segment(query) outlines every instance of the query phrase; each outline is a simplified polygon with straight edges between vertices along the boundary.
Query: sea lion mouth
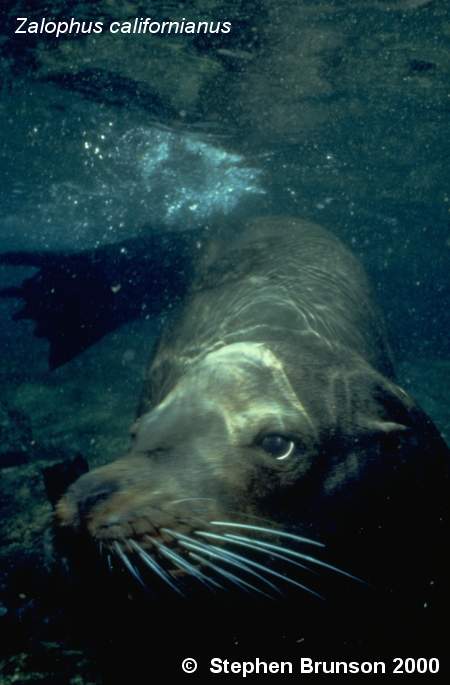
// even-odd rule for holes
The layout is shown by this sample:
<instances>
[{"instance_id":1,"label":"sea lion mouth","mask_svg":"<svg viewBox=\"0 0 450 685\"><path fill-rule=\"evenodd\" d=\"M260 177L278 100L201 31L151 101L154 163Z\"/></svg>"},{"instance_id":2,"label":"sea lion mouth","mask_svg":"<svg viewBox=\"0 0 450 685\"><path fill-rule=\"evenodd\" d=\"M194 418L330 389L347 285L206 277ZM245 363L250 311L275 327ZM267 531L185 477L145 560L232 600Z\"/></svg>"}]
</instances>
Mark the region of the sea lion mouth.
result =
<instances>
[{"instance_id":1,"label":"sea lion mouth","mask_svg":"<svg viewBox=\"0 0 450 685\"><path fill-rule=\"evenodd\" d=\"M216 498L200 497L168 498L164 490L146 490L121 490L97 474L93 480L82 480L59 502L56 513L60 528L70 531L91 546L103 567L133 581L133 585L160 596L169 594L188 597L206 591L214 594L237 593L255 597L277 598L296 592L318 600L330 595L330 577L353 582L360 580L327 559L325 547L321 542L285 528L275 521L262 520L250 512L227 511L218 505Z\"/></svg>"},{"instance_id":2,"label":"sea lion mouth","mask_svg":"<svg viewBox=\"0 0 450 685\"><path fill-rule=\"evenodd\" d=\"M318 541L278 529L241 522L212 520L202 528L184 525L186 532L167 527L156 529L153 534L99 541L99 551L110 570L126 571L141 588L151 590L160 586L178 596L187 597L200 590L219 595L232 592L254 597L279 598L296 591L318 600L325 598L320 586L327 582L330 576L354 583L364 583L359 578L330 563L317 554L323 551L325 546Z\"/></svg>"}]
</instances>

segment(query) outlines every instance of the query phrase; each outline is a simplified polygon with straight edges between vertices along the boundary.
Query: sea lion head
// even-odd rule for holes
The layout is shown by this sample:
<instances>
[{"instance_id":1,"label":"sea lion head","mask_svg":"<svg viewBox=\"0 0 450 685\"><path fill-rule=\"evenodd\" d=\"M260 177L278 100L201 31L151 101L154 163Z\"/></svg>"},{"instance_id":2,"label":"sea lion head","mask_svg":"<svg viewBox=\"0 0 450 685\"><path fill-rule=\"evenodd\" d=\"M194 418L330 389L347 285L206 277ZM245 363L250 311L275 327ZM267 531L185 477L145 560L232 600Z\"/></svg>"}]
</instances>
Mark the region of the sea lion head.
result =
<instances>
[{"instance_id":1,"label":"sea lion head","mask_svg":"<svg viewBox=\"0 0 450 685\"><path fill-rule=\"evenodd\" d=\"M195 530L211 530L211 521L231 521L237 518L245 523L253 516L270 516L272 491L288 489L308 471L314 456L316 437L314 426L305 408L292 388L280 361L267 346L257 343L235 343L210 352L192 365L161 403L140 417L133 427L133 445L126 457L81 476L57 505L57 518L60 524L78 530L114 553L121 549L124 554L133 549L153 554L158 547L170 555L184 540L176 535L192 536Z\"/></svg>"},{"instance_id":2,"label":"sea lion head","mask_svg":"<svg viewBox=\"0 0 450 685\"><path fill-rule=\"evenodd\" d=\"M281 346L240 342L217 348L196 359L160 403L140 417L133 428L133 444L127 455L80 477L57 505L57 523L91 539L109 557L117 560L141 579L141 568L149 569L172 587L179 577L218 585L224 581L261 590L261 585L273 585L274 572L284 584L286 576L268 567L261 555L302 567L305 563L341 573L340 569L310 554L331 536L343 549L354 549L357 539L367 540L368 523L375 529L386 527L386 505L394 494L403 459L400 443L408 434L406 398L397 387L363 365L359 371L337 368L333 374L327 364L294 364ZM288 583L305 587L290 574Z\"/></svg>"}]
</instances>

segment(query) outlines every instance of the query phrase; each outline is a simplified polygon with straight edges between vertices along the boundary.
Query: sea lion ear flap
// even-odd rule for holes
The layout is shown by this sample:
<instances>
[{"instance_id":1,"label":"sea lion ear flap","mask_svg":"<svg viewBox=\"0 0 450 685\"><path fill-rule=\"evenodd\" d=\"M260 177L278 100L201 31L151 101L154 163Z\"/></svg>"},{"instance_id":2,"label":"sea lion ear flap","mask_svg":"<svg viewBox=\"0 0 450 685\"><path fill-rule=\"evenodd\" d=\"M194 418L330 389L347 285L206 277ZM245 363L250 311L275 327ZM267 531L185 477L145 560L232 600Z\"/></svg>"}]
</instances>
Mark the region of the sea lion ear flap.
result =
<instances>
[{"instance_id":1,"label":"sea lion ear flap","mask_svg":"<svg viewBox=\"0 0 450 685\"><path fill-rule=\"evenodd\" d=\"M410 427L396 422L379 419L366 419L362 422L362 426L366 434L371 435L391 435L396 433L400 434L408 431Z\"/></svg>"},{"instance_id":2,"label":"sea lion ear flap","mask_svg":"<svg viewBox=\"0 0 450 685\"><path fill-rule=\"evenodd\" d=\"M387 379L383 378L375 387L375 398L381 414L366 422L369 432L378 433L382 441L399 450L405 447L407 451L406 458L411 458L414 453L427 460L440 459L444 456L447 467L450 462L450 451L433 422L418 404L399 386Z\"/></svg>"},{"instance_id":3,"label":"sea lion ear flap","mask_svg":"<svg viewBox=\"0 0 450 685\"><path fill-rule=\"evenodd\" d=\"M369 433L376 434L383 434L387 435L395 433L404 433L411 429L414 424L411 414L415 406L414 402L410 396L400 387L384 378L375 384L374 393L374 398L378 411L375 417L367 417L364 421L364 427Z\"/></svg>"}]
</instances>

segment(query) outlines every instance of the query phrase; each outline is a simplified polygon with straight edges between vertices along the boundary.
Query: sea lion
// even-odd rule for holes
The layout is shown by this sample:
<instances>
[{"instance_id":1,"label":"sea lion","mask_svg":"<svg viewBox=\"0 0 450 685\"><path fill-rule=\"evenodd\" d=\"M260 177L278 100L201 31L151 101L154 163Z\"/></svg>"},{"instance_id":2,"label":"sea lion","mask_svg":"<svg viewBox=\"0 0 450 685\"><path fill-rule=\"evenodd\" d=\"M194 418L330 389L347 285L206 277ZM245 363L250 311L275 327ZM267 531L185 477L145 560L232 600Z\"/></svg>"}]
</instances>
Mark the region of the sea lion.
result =
<instances>
[{"instance_id":1,"label":"sea lion","mask_svg":"<svg viewBox=\"0 0 450 685\"><path fill-rule=\"evenodd\" d=\"M402 595L412 603L429 602L430 584L435 584L440 546L436 543L446 524L448 449L431 421L396 382L382 319L362 268L345 246L324 228L296 218L259 217L225 230L204 249L184 305L165 329L149 367L128 455L80 477L60 500L55 513L58 526L94 542L111 565L121 565L140 581L178 593L198 585L201 591L242 590L264 596L289 590L314 597L326 595L330 577L366 582L388 596Z\"/></svg>"}]
</instances>

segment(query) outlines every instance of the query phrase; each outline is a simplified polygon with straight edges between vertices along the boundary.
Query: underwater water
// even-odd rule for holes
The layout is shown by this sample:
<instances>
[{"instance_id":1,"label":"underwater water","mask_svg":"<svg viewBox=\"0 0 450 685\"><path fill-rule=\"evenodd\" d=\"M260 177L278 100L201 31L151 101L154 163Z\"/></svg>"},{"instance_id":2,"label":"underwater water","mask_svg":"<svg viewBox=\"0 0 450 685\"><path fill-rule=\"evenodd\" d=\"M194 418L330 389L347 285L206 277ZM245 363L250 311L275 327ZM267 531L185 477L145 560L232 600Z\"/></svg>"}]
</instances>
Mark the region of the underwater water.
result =
<instances>
[{"instance_id":1,"label":"underwater water","mask_svg":"<svg viewBox=\"0 0 450 685\"><path fill-rule=\"evenodd\" d=\"M153 311L135 300L143 297L139 278L121 258L130 253L138 263L150 240L161 241L161 261L178 258L185 241L203 241L225 219L231 223L256 214L299 216L329 228L351 248L366 268L385 316L400 383L421 403L448 442L450 438L450 8L447 0L300 0L141 2L62 0L4 0L0 9L0 169L0 320L1 360L0 477L2 530L0 534L0 621L22 621L27 627L7 651L1 683L40 681L59 647L32 632L43 618L35 596L45 575L33 586L30 569L38 562L51 511L40 471L46 466L81 453L93 467L108 462L126 448L150 352L177 293L164 294L162 305ZM81 252L87 260L98 259L123 298L113 309L113 323L105 322L65 363L50 371L46 326L34 336L38 313L52 308L53 288L60 304L72 278L80 302L101 308L103 300L89 279L82 281L86 261L74 261ZM106 23L144 16L232 22L232 31L223 34L54 36L34 33L16 34L18 16L34 21L72 17ZM48 279L64 272L64 280L35 285L33 304L20 317L20 284L44 272ZM89 657L80 653L68 657L61 671L84 679L47 682L91 682ZM22 643L31 638L35 656L28 657Z\"/></svg>"}]
</instances>

